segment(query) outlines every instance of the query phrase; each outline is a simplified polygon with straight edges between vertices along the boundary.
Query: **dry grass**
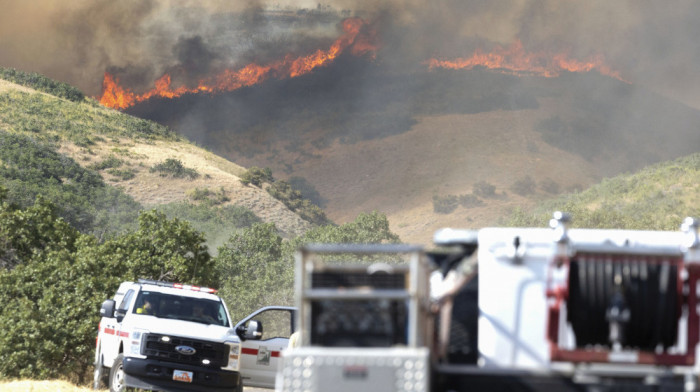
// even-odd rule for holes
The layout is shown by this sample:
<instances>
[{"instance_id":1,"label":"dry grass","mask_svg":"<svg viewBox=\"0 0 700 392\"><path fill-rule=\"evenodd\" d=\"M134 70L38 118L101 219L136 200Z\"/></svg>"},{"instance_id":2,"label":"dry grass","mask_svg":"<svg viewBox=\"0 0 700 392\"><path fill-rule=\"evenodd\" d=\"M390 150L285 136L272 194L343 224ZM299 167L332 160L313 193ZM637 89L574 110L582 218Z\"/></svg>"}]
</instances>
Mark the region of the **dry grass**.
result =
<instances>
[{"instance_id":1,"label":"dry grass","mask_svg":"<svg viewBox=\"0 0 700 392\"><path fill-rule=\"evenodd\" d=\"M278 152L274 157L263 154L259 157L243 158L237 163L249 166L270 166L275 174L281 176L287 166L293 168L292 175L302 177L309 181L328 202L325 209L329 217L338 223L351 222L360 212L379 211L387 215L392 229L405 242L431 245L434 231L443 227L478 228L495 224L513 208L533 206L540 198L552 196L543 192L527 197L514 194L509 189L513 183L527 175L537 179L550 178L558 184L563 192L575 185L588 186L599 181L597 172L590 162L545 143L536 129L538 122L550 113L549 107L557 102L542 100L540 109L431 116L421 117L410 131L380 139L365 140L352 144L336 143L320 150L305 144L304 149L309 151L305 158L282 145L270 145L268 149ZM433 195L459 195L472 193L474 184L483 181L494 185L498 194L507 192L507 198L485 199L482 206L470 208L459 207L451 214L440 214L433 211Z\"/></svg>"},{"instance_id":2,"label":"dry grass","mask_svg":"<svg viewBox=\"0 0 700 392\"><path fill-rule=\"evenodd\" d=\"M3 392L82 392L93 391L92 388L76 386L65 381L45 381L23 380L19 380L15 381L10 381L0 382L0 391Z\"/></svg>"}]
</instances>

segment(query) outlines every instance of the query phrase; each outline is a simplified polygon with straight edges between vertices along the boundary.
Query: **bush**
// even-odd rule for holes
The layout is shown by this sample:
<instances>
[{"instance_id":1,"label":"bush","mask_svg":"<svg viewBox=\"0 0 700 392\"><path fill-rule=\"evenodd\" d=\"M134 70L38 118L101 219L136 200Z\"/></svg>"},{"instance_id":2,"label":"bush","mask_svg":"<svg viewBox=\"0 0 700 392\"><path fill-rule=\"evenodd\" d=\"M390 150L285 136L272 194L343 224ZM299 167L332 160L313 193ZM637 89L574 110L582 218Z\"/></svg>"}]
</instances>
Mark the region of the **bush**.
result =
<instances>
[{"instance_id":1,"label":"bush","mask_svg":"<svg viewBox=\"0 0 700 392\"><path fill-rule=\"evenodd\" d=\"M433 198L433 206L434 212L442 214L448 214L454 211L458 207L459 203L457 196L452 195L448 195L444 196L434 195Z\"/></svg>"},{"instance_id":2,"label":"bush","mask_svg":"<svg viewBox=\"0 0 700 392\"><path fill-rule=\"evenodd\" d=\"M90 165L90 168L94 170L103 170L113 168L118 168L124 164L123 160L113 155L109 155L109 156L100 162Z\"/></svg>"},{"instance_id":3,"label":"bush","mask_svg":"<svg viewBox=\"0 0 700 392\"><path fill-rule=\"evenodd\" d=\"M461 195L458 197L460 205L465 208L477 207L483 205L483 201L473 194L464 194L466 195Z\"/></svg>"},{"instance_id":4,"label":"bush","mask_svg":"<svg viewBox=\"0 0 700 392\"><path fill-rule=\"evenodd\" d=\"M75 102L82 102L85 98L84 94L78 89L66 83L55 81L37 73L28 73L9 68L4 68L0 67L0 78L21 85L25 86Z\"/></svg>"},{"instance_id":5,"label":"bush","mask_svg":"<svg viewBox=\"0 0 700 392\"><path fill-rule=\"evenodd\" d=\"M294 176L289 178L288 182L292 187L300 192L303 198L310 200L314 204L320 207L325 207L326 201L314 187L312 184L302 177Z\"/></svg>"},{"instance_id":6,"label":"bush","mask_svg":"<svg viewBox=\"0 0 700 392\"><path fill-rule=\"evenodd\" d=\"M42 143L29 136L0 132L0 180L7 189L7 201L23 208L31 206L39 195L56 206L58 215L81 232L95 234L99 239L103 234L121 232L128 228L133 228L141 206L130 197L118 189L106 185L98 173L84 168L70 158L58 153L54 147L46 143Z\"/></svg>"},{"instance_id":7,"label":"bush","mask_svg":"<svg viewBox=\"0 0 700 392\"><path fill-rule=\"evenodd\" d=\"M124 169L112 168L107 170L107 173L115 177L119 180L126 181L134 178L135 176L135 171L132 169Z\"/></svg>"},{"instance_id":8,"label":"bush","mask_svg":"<svg viewBox=\"0 0 700 392\"><path fill-rule=\"evenodd\" d=\"M226 190L222 187L216 192L210 190L207 188L196 188L187 192L187 195L194 201L204 202L204 203L212 206L221 204L231 200L227 195Z\"/></svg>"},{"instance_id":9,"label":"bush","mask_svg":"<svg viewBox=\"0 0 700 392\"><path fill-rule=\"evenodd\" d=\"M199 177L199 173L196 172L196 170L189 168L185 168L180 160L172 158L168 158L163 162L157 164L153 166L149 171L158 173L162 177L170 176L174 178L185 178L194 179Z\"/></svg>"},{"instance_id":10,"label":"bush","mask_svg":"<svg viewBox=\"0 0 700 392\"><path fill-rule=\"evenodd\" d=\"M483 181L479 181L473 185L473 194L485 198L494 198L497 196L495 190L496 192L496 187L488 182Z\"/></svg>"},{"instance_id":11,"label":"bush","mask_svg":"<svg viewBox=\"0 0 700 392\"><path fill-rule=\"evenodd\" d=\"M510 188L513 193L518 194L522 196L527 196L533 194L535 190L536 184L534 180L531 176L528 175L523 178L519 180L512 184Z\"/></svg>"},{"instance_id":12,"label":"bush","mask_svg":"<svg viewBox=\"0 0 700 392\"><path fill-rule=\"evenodd\" d=\"M295 212L303 219L311 223L319 225L325 224L329 224L330 220L326 217L325 212L308 200L303 198L301 192L292 188L290 184L285 181L277 181L267 188L267 192L276 199L281 201L291 210Z\"/></svg>"},{"instance_id":13,"label":"bush","mask_svg":"<svg viewBox=\"0 0 700 392\"><path fill-rule=\"evenodd\" d=\"M240 182L246 185L251 184L258 187L261 187L263 183L270 183L274 182L271 169L266 167L262 169L254 166L251 167L245 172L240 176Z\"/></svg>"}]
</instances>

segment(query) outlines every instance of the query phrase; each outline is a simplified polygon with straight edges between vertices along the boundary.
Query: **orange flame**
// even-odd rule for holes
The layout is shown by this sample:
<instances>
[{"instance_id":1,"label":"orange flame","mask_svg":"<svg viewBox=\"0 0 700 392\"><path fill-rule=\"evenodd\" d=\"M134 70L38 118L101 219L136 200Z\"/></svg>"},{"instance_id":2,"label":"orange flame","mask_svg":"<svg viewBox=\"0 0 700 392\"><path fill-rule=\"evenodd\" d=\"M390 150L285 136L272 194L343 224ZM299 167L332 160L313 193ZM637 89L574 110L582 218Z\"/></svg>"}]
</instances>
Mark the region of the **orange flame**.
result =
<instances>
[{"instance_id":1,"label":"orange flame","mask_svg":"<svg viewBox=\"0 0 700 392\"><path fill-rule=\"evenodd\" d=\"M291 55L287 55L284 59L266 65L250 64L238 70L227 69L217 75L200 80L196 88L189 88L185 86L172 88L170 75L166 74L157 80L153 89L142 94L136 94L129 90L120 86L118 80L108 73L104 75L102 96L99 102L105 106L117 109L124 109L154 97L175 98L188 93L210 93L232 91L242 87L254 85L272 77L283 78L287 77L292 78L309 73L315 69L330 63L350 47L350 53L357 56L369 55L373 58L378 47L374 40L373 34L366 36L360 34L366 24L361 18L350 18L344 20L342 24L344 32L331 46L328 50L318 50L310 55L295 58Z\"/></svg>"},{"instance_id":2,"label":"orange flame","mask_svg":"<svg viewBox=\"0 0 700 392\"><path fill-rule=\"evenodd\" d=\"M471 69L478 66L510 73L525 73L548 77L557 77L564 71L573 72L588 72L594 70L603 75L623 80L618 72L613 70L605 64L602 55L594 56L584 61L573 59L564 53L552 54L543 51L531 53L526 52L522 43L518 40L507 48L497 47L487 54L480 49L476 50L470 58L459 58L452 60L431 59L427 61L429 69L441 68L450 69Z\"/></svg>"}]
</instances>

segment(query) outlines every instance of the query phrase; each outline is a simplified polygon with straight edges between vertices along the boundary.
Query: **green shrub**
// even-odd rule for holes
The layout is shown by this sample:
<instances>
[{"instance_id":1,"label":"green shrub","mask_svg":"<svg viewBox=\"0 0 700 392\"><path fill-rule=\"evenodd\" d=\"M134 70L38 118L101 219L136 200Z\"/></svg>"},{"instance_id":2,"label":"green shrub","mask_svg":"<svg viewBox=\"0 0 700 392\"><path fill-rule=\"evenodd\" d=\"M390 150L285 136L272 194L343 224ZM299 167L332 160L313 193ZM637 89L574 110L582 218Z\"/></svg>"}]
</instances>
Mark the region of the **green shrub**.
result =
<instances>
[{"instance_id":1,"label":"green shrub","mask_svg":"<svg viewBox=\"0 0 700 392\"><path fill-rule=\"evenodd\" d=\"M75 102L82 102L85 98L84 94L78 89L68 84L61 82L57 82L37 73L28 73L9 68L4 68L0 67L0 78L21 85L25 86Z\"/></svg>"},{"instance_id":2,"label":"green shrub","mask_svg":"<svg viewBox=\"0 0 700 392\"><path fill-rule=\"evenodd\" d=\"M191 190L187 192L189 198L194 201L204 202L210 205L218 205L230 201L230 199L227 194L227 193L222 186L218 191L212 191L207 188L196 188Z\"/></svg>"},{"instance_id":3,"label":"green shrub","mask_svg":"<svg viewBox=\"0 0 700 392\"><path fill-rule=\"evenodd\" d=\"M82 147L89 147L99 140L104 140L101 136L116 137L125 137L142 140L178 140L179 136L160 124L130 116L126 114L92 105L87 101L77 102L65 101L41 94L15 90L8 90L0 93L0 118L5 125L17 133L29 133L46 142L59 142L65 140L69 140Z\"/></svg>"},{"instance_id":4,"label":"green shrub","mask_svg":"<svg viewBox=\"0 0 700 392\"><path fill-rule=\"evenodd\" d=\"M91 233L100 238L103 234L120 232L133 226L141 206L130 197L118 189L107 186L98 173L84 168L70 158L57 152L55 147L21 134L12 134L0 131L0 180L7 189L7 201L23 208L31 206L39 194L56 206L58 215L82 233Z\"/></svg>"},{"instance_id":5,"label":"green shrub","mask_svg":"<svg viewBox=\"0 0 700 392\"><path fill-rule=\"evenodd\" d=\"M109 168L111 169L106 170L107 173L113 176L117 179L122 181L126 181L135 178L136 172L132 169L129 168L125 169L113 168Z\"/></svg>"},{"instance_id":6,"label":"green shrub","mask_svg":"<svg viewBox=\"0 0 700 392\"><path fill-rule=\"evenodd\" d=\"M276 181L267 188L267 192L275 198L280 201L291 210L295 212L303 219L311 223L319 225L331 223L321 208L315 205L308 200L303 198L301 192L295 189L287 181Z\"/></svg>"},{"instance_id":7,"label":"green shrub","mask_svg":"<svg viewBox=\"0 0 700 392\"><path fill-rule=\"evenodd\" d=\"M194 179L199 177L199 173L196 172L196 170L189 168L185 168L180 160L172 158L168 158L163 162L157 164L153 166L150 170L150 172L157 172L160 176L165 177L169 176L175 178L185 178Z\"/></svg>"},{"instance_id":8,"label":"green shrub","mask_svg":"<svg viewBox=\"0 0 700 392\"><path fill-rule=\"evenodd\" d=\"M240 176L240 182L246 185L251 184L258 187L261 187L263 183L271 183L274 181L271 169L267 167L262 169L254 166L251 167L245 172Z\"/></svg>"},{"instance_id":9,"label":"green shrub","mask_svg":"<svg viewBox=\"0 0 700 392\"><path fill-rule=\"evenodd\" d=\"M289 177L288 183L295 189L299 191L304 199L308 199L310 201L314 204L320 207L325 207L326 201L314 187L312 184L302 177L297 176Z\"/></svg>"},{"instance_id":10,"label":"green shrub","mask_svg":"<svg viewBox=\"0 0 700 392\"><path fill-rule=\"evenodd\" d=\"M104 159L100 162L90 165L90 168L94 170L102 170L114 168L118 168L124 164L123 160L113 155L109 155L108 157Z\"/></svg>"}]
</instances>

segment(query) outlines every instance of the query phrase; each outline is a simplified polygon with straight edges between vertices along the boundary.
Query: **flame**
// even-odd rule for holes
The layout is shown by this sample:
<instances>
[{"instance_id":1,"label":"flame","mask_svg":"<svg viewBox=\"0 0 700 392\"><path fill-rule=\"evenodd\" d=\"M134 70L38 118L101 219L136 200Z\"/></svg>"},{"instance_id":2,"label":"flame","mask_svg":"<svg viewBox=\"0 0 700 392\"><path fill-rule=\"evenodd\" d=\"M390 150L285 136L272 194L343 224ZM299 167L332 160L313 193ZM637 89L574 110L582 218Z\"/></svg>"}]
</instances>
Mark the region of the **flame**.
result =
<instances>
[{"instance_id":1,"label":"flame","mask_svg":"<svg viewBox=\"0 0 700 392\"><path fill-rule=\"evenodd\" d=\"M601 74L624 81L618 72L606 65L602 55L593 56L584 61L577 60L569 57L566 53L551 54L543 51L530 53L526 52L521 41L517 40L507 48L498 46L492 51L487 53L480 49L476 50L470 58L459 58L452 60L443 60L434 58L427 61L429 70L437 68L452 69L471 69L478 66L510 73L525 73L548 77L558 77L563 71L574 72L587 72L595 70Z\"/></svg>"},{"instance_id":2,"label":"flame","mask_svg":"<svg viewBox=\"0 0 700 392\"><path fill-rule=\"evenodd\" d=\"M318 50L310 55L299 57L288 55L282 59L266 65L261 65L253 63L239 69L227 69L216 75L198 81L197 87L191 88L184 86L173 88L170 75L166 74L157 80L153 89L142 94L137 94L119 85L119 81L112 74L104 73L102 96L99 100L102 105L117 109L125 109L138 103L154 97L175 98L190 93L213 93L231 91L247 86L255 85L272 77L281 78L294 78L311 72L315 69L333 62L339 55L349 48L352 55L363 56L367 55L373 58L378 48L374 34L370 31L366 34L361 34L367 23L359 18L348 18L343 21L342 25L344 33L334 42L328 50Z\"/></svg>"}]
</instances>

